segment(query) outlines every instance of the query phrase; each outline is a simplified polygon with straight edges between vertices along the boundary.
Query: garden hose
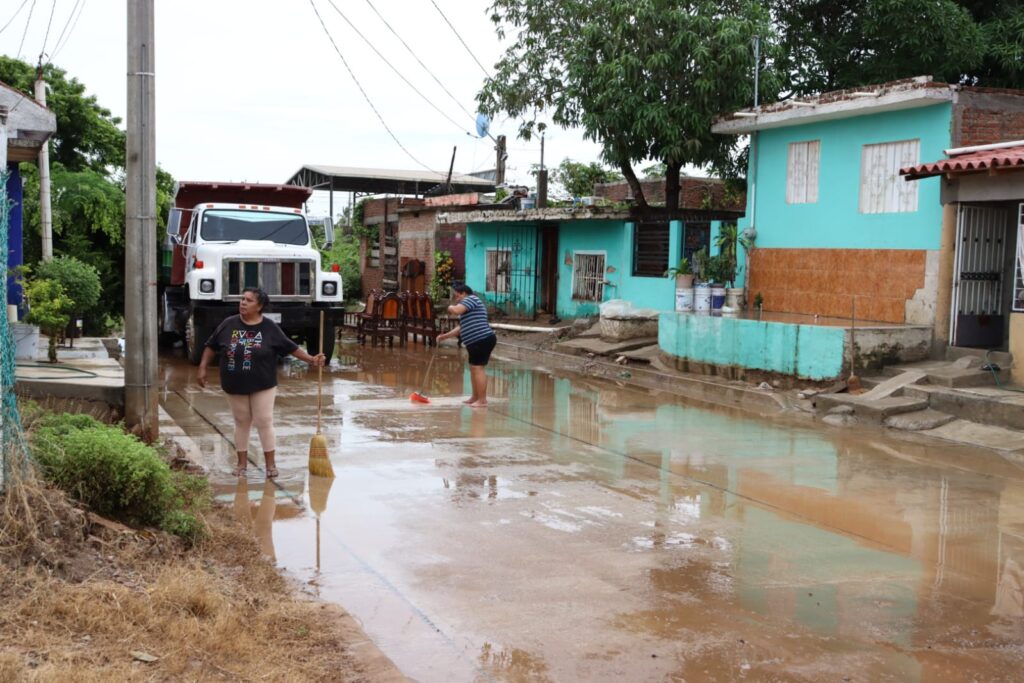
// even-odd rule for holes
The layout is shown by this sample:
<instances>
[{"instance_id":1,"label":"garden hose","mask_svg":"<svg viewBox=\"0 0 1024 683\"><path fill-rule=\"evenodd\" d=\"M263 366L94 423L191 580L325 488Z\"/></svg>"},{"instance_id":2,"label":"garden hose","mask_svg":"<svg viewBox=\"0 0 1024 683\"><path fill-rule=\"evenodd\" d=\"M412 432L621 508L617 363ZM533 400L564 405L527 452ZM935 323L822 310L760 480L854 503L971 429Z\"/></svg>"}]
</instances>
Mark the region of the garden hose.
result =
<instances>
[{"instance_id":1,"label":"garden hose","mask_svg":"<svg viewBox=\"0 0 1024 683\"><path fill-rule=\"evenodd\" d=\"M58 365L47 363L34 362L36 363L15 363L15 368L30 368L52 370L63 372L77 373L84 376L84 378L95 378L99 376L96 372L70 366ZM22 377L21 379L36 381L58 381L67 379L67 377L54 376L56 377Z\"/></svg>"},{"instance_id":2,"label":"garden hose","mask_svg":"<svg viewBox=\"0 0 1024 683\"><path fill-rule=\"evenodd\" d=\"M990 361L991 350L987 351L985 356L986 364L980 369L985 370L989 370L992 374L998 389L1020 393L1024 393L1024 389L1001 385L998 374L1001 369L999 365Z\"/></svg>"}]
</instances>

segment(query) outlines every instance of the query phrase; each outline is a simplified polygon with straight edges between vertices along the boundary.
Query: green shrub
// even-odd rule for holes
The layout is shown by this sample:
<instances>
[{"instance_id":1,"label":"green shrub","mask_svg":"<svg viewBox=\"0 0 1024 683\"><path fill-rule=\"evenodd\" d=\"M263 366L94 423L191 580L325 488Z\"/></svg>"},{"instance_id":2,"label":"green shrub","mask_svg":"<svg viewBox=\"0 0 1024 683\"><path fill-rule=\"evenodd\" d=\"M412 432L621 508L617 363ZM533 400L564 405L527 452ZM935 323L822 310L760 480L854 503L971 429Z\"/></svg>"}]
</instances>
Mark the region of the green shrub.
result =
<instances>
[{"instance_id":1,"label":"green shrub","mask_svg":"<svg viewBox=\"0 0 1024 683\"><path fill-rule=\"evenodd\" d=\"M155 449L116 426L106 425L87 415L63 413L42 418L32 433L32 453L45 478L97 513L133 524L158 526L191 542L198 540L205 532L205 526L193 511L209 503L209 494L205 480L172 470Z\"/></svg>"},{"instance_id":2,"label":"green shrub","mask_svg":"<svg viewBox=\"0 0 1024 683\"><path fill-rule=\"evenodd\" d=\"M42 261L34 267L33 273L34 279L43 279L56 281L60 283L64 291L73 301L73 310L80 312L93 308L99 301L101 293L101 286L99 274L94 266L87 264L73 256L62 255L56 257L49 261Z\"/></svg>"}]
</instances>

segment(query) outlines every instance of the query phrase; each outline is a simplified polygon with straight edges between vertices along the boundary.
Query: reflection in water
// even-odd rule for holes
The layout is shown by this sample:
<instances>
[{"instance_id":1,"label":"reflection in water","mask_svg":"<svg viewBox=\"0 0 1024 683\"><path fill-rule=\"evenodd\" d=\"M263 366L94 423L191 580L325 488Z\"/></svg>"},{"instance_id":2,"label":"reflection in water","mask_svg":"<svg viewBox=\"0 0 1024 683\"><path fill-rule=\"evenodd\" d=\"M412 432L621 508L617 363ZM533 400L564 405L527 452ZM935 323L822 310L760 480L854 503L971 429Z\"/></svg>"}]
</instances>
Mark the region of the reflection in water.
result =
<instances>
[{"instance_id":1,"label":"reflection in water","mask_svg":"<svg viewBox=\"0 0 1024 683\"><path fill-rule=\"evenodd\" d=\"M326 512L329 495L335 480L335 477L324 477L310 474L309 479L309 497L310 505L316 517L316 570L319 574L321 567L321 539L320 532L322 515Z\"/></svg>"},{"instance_id":2,"label":"reflection in water","mask_svg":"<svg viewBox=\"0 0 1024 683\"><path fill-rule=\"evenodd\" d=\"M274 519L276 510L276 486L273 480L268 479L263 483L262 496L257 504L250 503L248 482L244 477L240 477L235 488L234 509L236 517L244 524L252 528L260 546L261 551L272 560L276 560L272 529L272 523Z\"/></svg>"},{"instance_id":3,"label":"reflection in water","mask_svg":"<svg viewBox=\"0 0 1024 683\"><path fill-rule=\"evenodd\" d=\"M548 666L544 661L525 651L517 648L508 648L497 650L489 643L483 643L479 657L479 662L482 670L497 680L504 681L531 681L542 683L553 680L548 674Z\"/></svg>"}]
</instances>

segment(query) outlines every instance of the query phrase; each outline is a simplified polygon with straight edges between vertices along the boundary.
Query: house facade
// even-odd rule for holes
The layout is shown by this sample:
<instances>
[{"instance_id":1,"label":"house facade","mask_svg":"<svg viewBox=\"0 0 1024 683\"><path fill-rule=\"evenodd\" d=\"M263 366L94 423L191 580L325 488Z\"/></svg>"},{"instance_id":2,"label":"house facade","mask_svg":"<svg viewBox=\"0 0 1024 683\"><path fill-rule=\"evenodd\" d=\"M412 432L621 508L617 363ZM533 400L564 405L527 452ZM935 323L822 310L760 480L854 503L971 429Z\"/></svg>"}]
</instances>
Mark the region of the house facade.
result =
<instances>
[{"instance_id":1,"label":"house facade","mask_svg":"<svg viewBox=\"0 0 1024 683\"><path fill-rule=\"evenodd\" d=\"M722 222L735 221L743 214L736 206L713 208L714 200L705 199L705 194L692 193L698 206L684 205L677 220L639 220L629 210L597 207L565 207L523 210L500 209L454 212L447 219L466 224L466 281L497 314L520 319L547 318L572 318L598 315L600 303L617 298L630 301L634 307L668 311L674 308L675 282L665 277L665 271L703 247L716 254L715 240ZM720 181L696 180L702 185L721 185ZM684 199L689 196L684 180Z\"/></svg>"},{"instance_id":2,"label":"house facade","mask_svg":"<svg viewBox=\"0 0 1024 683\"><path fill-rule=\"evenodd\" d=\"M664 321L663 349L678 357L714 365L773 371L820 379L841 376L851 356L860 367L938 354L945 345L998 347L1006 344L991 333L993 308L972 308L962 330L986 328L990 335L951 335L955 257L957 209L943 203L937 182L907 183L899 172L926 159L939 159L948 148L984 143L991 137L1011 134L1019 127L1024 138L1024 92L992 91L933 82L928 76L875 86L835 92L734 114L715 124L717 134L751 135L747 212L739 227L757 232L747 271L750 297L762 299L762 312L776 320L696 321L678 317ZM1009 218L999 218L1003 226L984 232L987 218L978 216L972 238L991 245L984 257L974 248L971 258L999 259L995 242L1005 251ZM762 337L761 342L742 348L729 342L742 326L745 338ZM975 300L1009 299L997 285ZM970 268L969 277L993 278L997 268ZM776 349L768 360L756 350L766 345ZM856 336L843 329L843 320L859 329ZM719 355L700 350L713 347ZM1001 258L1009 264L1009 250Z\"/></svg>"}]
</instances>

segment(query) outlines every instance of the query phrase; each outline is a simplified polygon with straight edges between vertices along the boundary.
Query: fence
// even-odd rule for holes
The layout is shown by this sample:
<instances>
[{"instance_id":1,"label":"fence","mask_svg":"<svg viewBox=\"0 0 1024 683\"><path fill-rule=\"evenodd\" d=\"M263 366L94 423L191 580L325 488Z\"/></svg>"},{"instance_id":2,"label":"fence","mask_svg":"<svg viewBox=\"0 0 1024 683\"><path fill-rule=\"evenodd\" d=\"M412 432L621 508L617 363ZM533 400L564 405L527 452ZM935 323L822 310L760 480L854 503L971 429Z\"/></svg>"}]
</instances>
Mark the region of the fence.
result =
<instances>
[{"instance_id":1,"label":"fence","mask_svg":"<svg viewBox=\"0 0 1024 683\"><path fill-rule=\"evenodd\" d=\"M23 474L27 463L27 450L18 410L14 388L15 380L15 347L8 312L7 281L0 292L0 462L0 493L14 474ZM10 205L7 192L7 182L9 174L6 170L0 170L0 252L6 260L10 223Z\"/></svg>"}]
</instances>

